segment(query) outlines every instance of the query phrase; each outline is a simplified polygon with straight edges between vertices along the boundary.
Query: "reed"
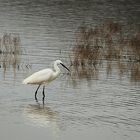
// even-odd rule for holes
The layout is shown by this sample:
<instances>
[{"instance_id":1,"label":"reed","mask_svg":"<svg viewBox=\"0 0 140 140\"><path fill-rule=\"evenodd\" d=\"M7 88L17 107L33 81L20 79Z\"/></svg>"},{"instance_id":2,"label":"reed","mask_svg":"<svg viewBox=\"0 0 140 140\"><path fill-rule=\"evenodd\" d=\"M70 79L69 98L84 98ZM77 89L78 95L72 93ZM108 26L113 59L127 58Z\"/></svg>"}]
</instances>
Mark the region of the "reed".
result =
<instances>
[{"instance_id":1,"label":"reed","mask_svg":"<svg viewBox=\"0 0 140 140\"><path fill-rule=\"evenodd\" d=\"M14 53L19 53L21 45L21 43L20 39L19 34L5 33L0 39L0 53L11 53L16 54Z\"/></svg>"},{"instance_id":2,"label":"reed","mask_svg":"<svg viewBox=\"0 0 140 140\"><path fill-rule=\"evenodd\" d=\"M97 27L94 31L92 28L88 27L80 27L76 33L76 42L75 46L73 50L74 54L74 59L73 64L84 65L93 65L98 62L95 61L98 61L101 56L102 49L100 37L95 36L100 33L97 31Z\"/></svg>"},{"instance_id":3,"label":"reed","mask_svg":"<svg viewBox=\"0 0 140 140\"><path fill-rule=\"evenodd\" d=\"M133 36L133 37L128 40L128 45L130 49L130 51L132 51L133 58L136 62L140 62L140 33L137 33L137 34ZM132 59L132 58L131 57L131 59Z\"/></svg>"},{"instance_id":4,"label":"reed","mask_svg":"<svg viewBox=\"0 0 140 140\"><path fill-rule=\"evenodd\" d=\"M75 44L72 51L73 56L72 54L70 61L74 71L76 72L75 75L77 74L77 77L85 78L93 77L98 79L98 75L100 68L104 62L107 62L107 74L110 74L114 67L112 62L116 60L117 67L119 70L119 75L121 75L125 73L131 73L131 76L137 76L134 74L134 70L132 67L128 67L128 63L137 63L135 67L137 72L135 72L139 77L140 73L140 72L138 68L140 64L140 33L136 33L135 35L130 33L126 33L126 32L123 28L123 26L119 23L111 21L107 21L103 24L95 27L91 27L84 25L79 27L75 34ZM133 79L135 78L130 78Z\"/></svg>"}]
</instances>

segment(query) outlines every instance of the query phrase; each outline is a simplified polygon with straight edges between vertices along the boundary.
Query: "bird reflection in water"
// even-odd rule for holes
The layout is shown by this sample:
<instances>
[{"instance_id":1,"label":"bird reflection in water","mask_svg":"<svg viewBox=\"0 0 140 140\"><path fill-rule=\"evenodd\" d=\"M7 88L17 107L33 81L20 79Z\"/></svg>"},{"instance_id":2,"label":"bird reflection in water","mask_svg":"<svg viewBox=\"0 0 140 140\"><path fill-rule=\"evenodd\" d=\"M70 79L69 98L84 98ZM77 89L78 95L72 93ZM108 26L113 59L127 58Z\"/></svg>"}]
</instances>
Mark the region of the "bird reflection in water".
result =
<instances>
[{"instance_id":1,"label":"bird reflection in water","mask_svg":"<svg viewBox=\"0 0 140 140\"><path fill-rule=\"evenodd\" d=\"M55 133L57 133L59 129L58 124L58 113L54 111L49 107L45 104L45 105L43 104L38 103L34 104L30 104L24 109L24 113L23 114L25 118L26 123L27 123L34 126L41 127L45 127L50 128L55 135L57 134Z\"/></svg>"},{"instance_id":2,"label":"bird reflection in water","mask_svg":"<svg viewBox=\"0 0 140 140\"><path fill-rule=\"evenodd\" d=\"M25 121L26 124L31 125L37 127L43 127L43 128L45 127L50 129L54 137L57 137L58 135L59 129L58 114L56 111L54 111L49 107L45 104L44 106L44 104L40 104L38 101L36 104L29 104L29 105L25 107L23 114Z\"/></svg>"}]
</instances>

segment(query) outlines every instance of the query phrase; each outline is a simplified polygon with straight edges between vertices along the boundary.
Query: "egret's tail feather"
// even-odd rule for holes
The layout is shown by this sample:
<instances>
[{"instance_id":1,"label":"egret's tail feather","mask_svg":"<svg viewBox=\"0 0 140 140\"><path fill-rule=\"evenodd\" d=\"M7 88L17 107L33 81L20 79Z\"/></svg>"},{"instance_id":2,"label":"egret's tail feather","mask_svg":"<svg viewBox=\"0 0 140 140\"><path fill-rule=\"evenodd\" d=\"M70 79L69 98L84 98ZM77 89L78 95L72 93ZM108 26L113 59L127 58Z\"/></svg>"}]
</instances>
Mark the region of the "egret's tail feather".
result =
<instances>
[{"instance_id":1,"label":"egret's tail feather","mask_svg":"<svg viewBox=\"0 0 140 140\"><path fill-rule=\"evenodd\" d=\"M28 79L24 79L22 82L22 84L28 84L29 82L29 80Z\"/></svg>"}]
</instances>

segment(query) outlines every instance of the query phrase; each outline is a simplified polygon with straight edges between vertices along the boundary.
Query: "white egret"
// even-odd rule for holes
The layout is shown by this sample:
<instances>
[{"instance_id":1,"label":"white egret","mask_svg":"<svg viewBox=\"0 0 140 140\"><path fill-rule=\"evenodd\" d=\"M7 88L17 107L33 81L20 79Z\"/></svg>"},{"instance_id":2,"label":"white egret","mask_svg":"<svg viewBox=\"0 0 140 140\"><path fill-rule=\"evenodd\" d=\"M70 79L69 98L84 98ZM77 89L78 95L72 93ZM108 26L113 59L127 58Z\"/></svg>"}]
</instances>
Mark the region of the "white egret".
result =
<instances>
[{"instance_id":1,"label":"white egret","mask_svg":"<svg viewBox=\"0 0 140 140\"><path fill-rule=\"evenodd\" d=\"M23 80L23 84L34 84L38 85L38 86L35 92L35 99L37 102L37 95L38 89L39 89L42 84L43 86L43 93L42 91L43 97L43 102L45 97L45 91L44 93L45 89L45 85L50 83L52 81L56 79L60 73L60 67L59 69L58 64L60 64L69 71L70 71L62 62L61 60L57 60L55 61L54 62L54 72L53 70L48 68L49 69L44 69L34 73L30 76Z\"/></svg>"}]
</instances>

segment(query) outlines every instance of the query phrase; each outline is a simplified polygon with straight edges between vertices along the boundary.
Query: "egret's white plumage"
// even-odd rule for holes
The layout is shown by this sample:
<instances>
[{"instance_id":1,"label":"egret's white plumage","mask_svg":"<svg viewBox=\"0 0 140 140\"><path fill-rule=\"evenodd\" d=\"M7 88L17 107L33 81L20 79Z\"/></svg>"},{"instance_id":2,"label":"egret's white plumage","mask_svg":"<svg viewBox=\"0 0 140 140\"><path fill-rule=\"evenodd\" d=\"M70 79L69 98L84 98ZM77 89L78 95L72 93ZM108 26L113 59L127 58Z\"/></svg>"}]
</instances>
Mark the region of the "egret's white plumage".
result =
<instances>
[{"instance_id":1,"label":"egret's white plumage","mask_svg":"<svg viewBox=\"0 0 140 140\"><path fill-rule=\"evenodd\" d=\"M39 85L35 93L35 98L37 101L36 95L38 90L40 86L40 85L44 85L43 88L43 97L45 97L44 91L45 87L45 85L49 83L55 79L57 78L60 73L60 67L59 69L58 64L60 64L64 67L69 71L69 69L63 64L61 60L56 60L54 63L54 71L51 69L44 69L34 73L30 76L23 80L23 84L35 84Z\"/></svg>"},{"instance_id":2,"label":"egret's white plumage","mask_svg":"<svg viewBox=\"0 0 140 140\"><path fill-rule=\"evenodd\" d=\"M48 83L52 81L54 76L54 71L50 69L44 69L42 70L41 70L37 72L36 72L30 76L26 78L23 82L23 84L39 84L37 85L41 84L45 84Z\"/></svg>"}]
</instances>

